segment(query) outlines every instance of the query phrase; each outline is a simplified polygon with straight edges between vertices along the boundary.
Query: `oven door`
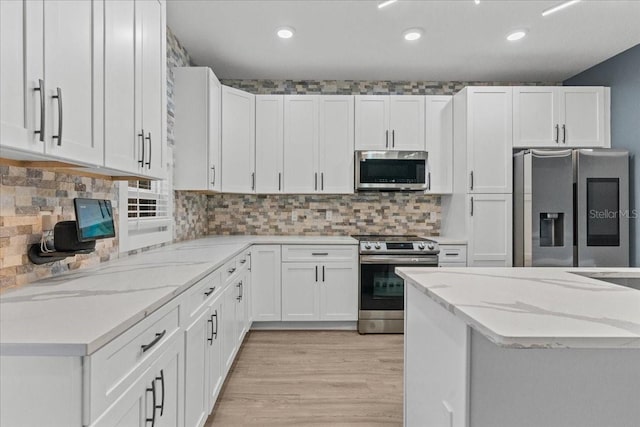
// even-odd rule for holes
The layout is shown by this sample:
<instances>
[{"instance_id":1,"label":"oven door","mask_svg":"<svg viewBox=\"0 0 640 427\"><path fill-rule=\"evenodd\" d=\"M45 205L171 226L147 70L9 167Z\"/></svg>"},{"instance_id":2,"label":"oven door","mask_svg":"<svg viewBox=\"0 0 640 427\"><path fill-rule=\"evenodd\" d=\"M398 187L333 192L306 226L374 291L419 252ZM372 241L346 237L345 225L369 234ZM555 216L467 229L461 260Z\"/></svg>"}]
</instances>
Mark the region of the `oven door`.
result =
<instances>
[{"instance_id":1,"label":"oven door","mask_svg":"<svg viewBox=\"0 0 640 427\"><path fill-rule=\"evenodd\" d=\"M404 280L394 272L396 267L410 266L437 267L437 255L431 256L401 256L361 255L360 260L360 299L359 304L360 318L403 318L404 302ZM401 312L394 316L391 312Z\"/></svg>"}]
</instances>

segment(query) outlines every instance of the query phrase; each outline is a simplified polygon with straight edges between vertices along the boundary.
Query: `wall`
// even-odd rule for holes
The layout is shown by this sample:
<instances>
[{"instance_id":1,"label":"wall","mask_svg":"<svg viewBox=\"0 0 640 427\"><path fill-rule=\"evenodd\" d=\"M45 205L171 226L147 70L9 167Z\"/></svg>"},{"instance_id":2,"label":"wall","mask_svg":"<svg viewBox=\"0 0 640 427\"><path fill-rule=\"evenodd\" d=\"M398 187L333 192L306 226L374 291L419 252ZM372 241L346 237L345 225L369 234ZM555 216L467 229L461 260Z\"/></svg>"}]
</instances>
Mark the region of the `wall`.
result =
<instances>
[{"instance_id":1,"label":"wall","mask_svg":"<svg viewBox=\"0 0 640 427\"><path fill-rule=\"evenodd\" d=\"M63 173L39 169L8 166L0 166L0 290L29 283L42 278L60 274L66 271L91 266L118 257L118 238L97 241L96 251L90 254L71 257L63 261L38 266L28 261L27 252L29 244L39 243L42 230L42 215L55 215L58 221L75 219L73 198L78 197L108 199L113 203L116 224L118 212L118 201L117 184L107 180L75 176Z\"/></svg>"},{"instance_id":2,"label":"wall","mask_svg":"<svg viewBox=\"0 0 640 427\"><path fill-rule=\"evenodd\" d=\"M416 193L361 193L354 195L315 195L311 196L281 195L258 196L254 195L213 195L209 197L209 234L294 234L303 235L326 234L331 235L385 233L403 234L412 233L437 236L440 232L441 214L439 196L426 196ZM237 80L223 79L221 83L256 94L291 94L426 95L451 95L468 85L484 86L493 85L555 85L556 83L453 82L367 81L311 81L275 80ZM326 220L325 210L332 210L333 220ZM297 221L291 221L291 214L294 210L299 213Z\"/></svg>"},{"instance_id":3,"label":"wall","mask_svg":"<svg viewBox=\"0 0 640 427\"><path fill-rule=\"evenodd\" d=\"M375 193L371 192L348 195L236 195L230 194L211 196L209 200L209 230L211 234L294 235L341 235L364 234L405 234L438 235L440 227L440 197L413 192L393 192ZM292 212L297 213L297 220L292 220ZM327 210L332 218L327 220Z\"/></svg>"},{"instance_id":4,"label":"wall","mask_svg":"<svg viewBox=\"0 0 640 427\"><path fill-rule=\"evenodd\" d=\"M594 85L609 86L611 90L611 139L613 148L621 148L629 150L632 155L630 167L631 171L630 184L630 204L632 211L638 212L640 199L640 44L631 48L573 77L565 81L564 85ZM638 218L633 216L630 222L631 250L631 262L633 266L640 267L640 226Z\"/></svg>"}]
</instances>

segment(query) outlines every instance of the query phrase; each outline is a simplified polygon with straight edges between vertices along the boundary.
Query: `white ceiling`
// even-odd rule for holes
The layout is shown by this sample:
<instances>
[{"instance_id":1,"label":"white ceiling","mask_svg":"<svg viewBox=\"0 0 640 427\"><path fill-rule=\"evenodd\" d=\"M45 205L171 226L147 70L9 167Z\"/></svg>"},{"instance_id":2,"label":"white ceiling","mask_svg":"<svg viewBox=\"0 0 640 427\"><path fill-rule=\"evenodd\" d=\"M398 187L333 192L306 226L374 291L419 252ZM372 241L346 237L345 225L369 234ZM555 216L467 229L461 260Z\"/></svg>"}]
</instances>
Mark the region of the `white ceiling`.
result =
<instances>
[{"instance_id":1,"label":"white ceiling","mask_svg":"<svg viewBox=\"0 0 640 427\"><path fill-rule=\"evenodd\" d=\"M523 0L483 1L477 6L473 0L421 1L402 0L384 9L377 9L378 1L316 0L263 1L232 0L168 0L167 5L167 22L197 64L210 66L220 78L246 79L405 80L447 81L561 81L639 43L640 39L640 1L586 0L546 17L541 16L542 11L565 0L537 1ZM423 38L416 42L407 42L402 37L403 31L411 27L424 28ZM520 27L528 30L528 36L517 42L508 42L505 35ZM274 34L280 26L291 26L297 31L292 39L282 40Z\"/></svg>"}]
</instances>

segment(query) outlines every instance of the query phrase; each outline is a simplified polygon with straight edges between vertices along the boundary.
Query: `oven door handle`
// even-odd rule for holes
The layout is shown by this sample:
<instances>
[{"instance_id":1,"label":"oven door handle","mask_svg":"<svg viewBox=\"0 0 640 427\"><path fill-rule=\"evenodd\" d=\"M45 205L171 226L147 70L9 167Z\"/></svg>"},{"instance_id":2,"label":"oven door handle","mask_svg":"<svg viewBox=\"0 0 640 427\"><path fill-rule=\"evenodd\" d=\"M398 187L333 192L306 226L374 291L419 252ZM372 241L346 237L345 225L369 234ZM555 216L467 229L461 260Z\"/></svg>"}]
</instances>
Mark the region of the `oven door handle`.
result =
<instances>
[{"instance_id":1,"label":"oven door handle","mask_svg":"<svg viewBox=\"0 0 640 427\"><path fill-rule=\"evenodd\" d=\"M438 259L437 255L417 257L411 256L390 256L368 255L362 255L360 258L360 264L388 264L411 265L438 265Z\"/></svg>"}]
</instances>

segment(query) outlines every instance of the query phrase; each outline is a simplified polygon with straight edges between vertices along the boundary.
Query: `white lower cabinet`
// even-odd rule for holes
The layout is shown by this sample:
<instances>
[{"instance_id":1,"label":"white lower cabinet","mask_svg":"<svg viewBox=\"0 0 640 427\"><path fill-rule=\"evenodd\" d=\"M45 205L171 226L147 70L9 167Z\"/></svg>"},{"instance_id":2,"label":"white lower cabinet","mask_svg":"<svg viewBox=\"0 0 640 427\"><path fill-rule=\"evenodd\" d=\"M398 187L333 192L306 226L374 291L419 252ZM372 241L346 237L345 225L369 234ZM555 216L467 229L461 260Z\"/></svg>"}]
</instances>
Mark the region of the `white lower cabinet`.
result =
<instances>
[{"instance_id":1,"label":"white lower cabinet","mask_svg":"<svg viewBox=\"0 0 640 427\"><path fill-rule=\"evenodd\" d=\"M317 321L321 320L334 321L350 321L357 320L357 268L355 262L325 263L291 262L282 264L282 321Z\"/></svg>"},{"instance_id":2,"label":"white lower cabinet","mask_svg":"<svg viewBox=\"0 0 640 427\"><path fill-rule=\"evenodd\" d=\"M257 245L252 248L251 267L251 274L252 282L260 285L251 288L252 296L251 300L253 320L258 321L282 321L281 308L281 249L280 245Z\"/></svg>"},{"instance_id":3,"label":"white lower cabinet","mask_svg":"<svg viewBox=\"0 0 640 427\"><path fill-rule=\"evenodd\" d=\"M469 233L468 252L468 265L472 267L485 266L491 266L508 267L512 266L512 194L473 194L468 197L468 228Z\"/></svg>"},{"instance_id":4,"label":"white lower cabinet","mask_svg":"<svg viewBox=\"0 0 640 427\"><path fill-rule=\"evenodd\" d=\"M161 427L176 427L183 426L182 414L183 406L184 380L181 373L183 364L183 341L181 335L176 335L165 345L166 349L157 359L95 422L90 425L94 427L130 427L151 425Z\"/></svg>"}]
</instances>

